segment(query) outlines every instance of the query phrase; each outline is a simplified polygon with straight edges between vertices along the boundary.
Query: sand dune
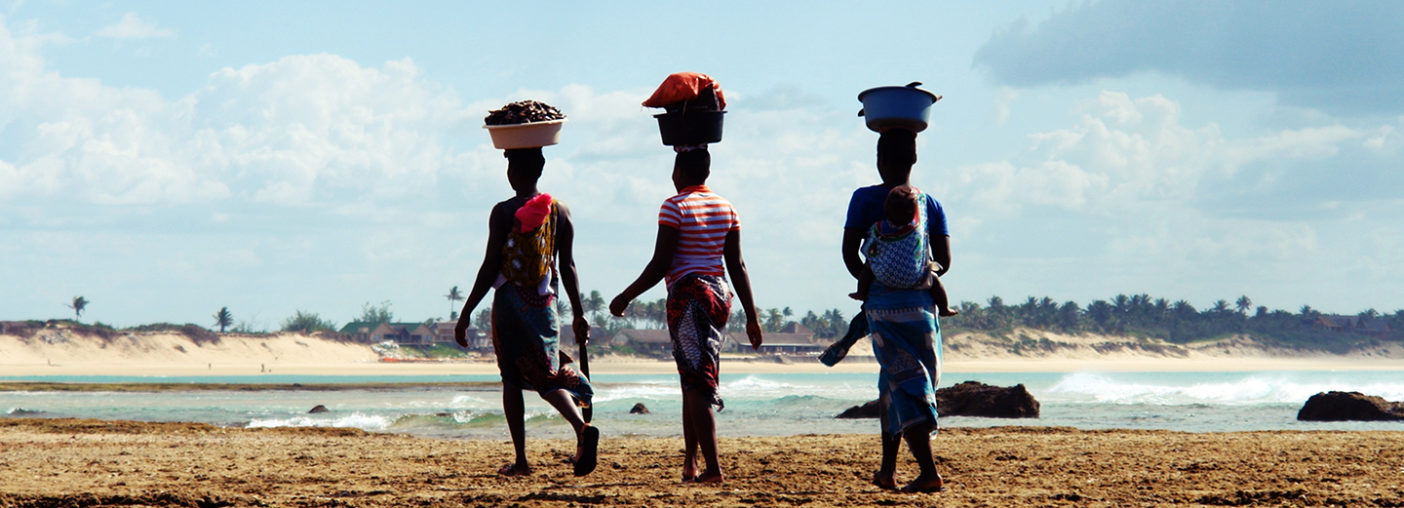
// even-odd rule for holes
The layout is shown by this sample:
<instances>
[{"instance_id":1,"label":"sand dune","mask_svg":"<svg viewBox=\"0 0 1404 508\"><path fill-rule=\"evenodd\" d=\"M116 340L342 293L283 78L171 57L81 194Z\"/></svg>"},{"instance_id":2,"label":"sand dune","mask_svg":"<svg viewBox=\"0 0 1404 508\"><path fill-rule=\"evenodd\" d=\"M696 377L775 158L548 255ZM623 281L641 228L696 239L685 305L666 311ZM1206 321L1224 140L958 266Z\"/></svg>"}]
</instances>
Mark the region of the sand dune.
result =
<instances>
[{"instance_id":1,"label":"sand dune","mask_svg":"<svg viewBox=\"0 0 1404 508\"><path fill-rule=\"evenodd\" d=\"M13 333L0 334L0 371L8 375L157 375L172 376L286 374L333 375L415 375L496 374L496 365L489 360L424 363L384 363L371 347L322 336L285 333L265 335L204 334L198 339L176 331L94 334L59 325L24 336ZM1179 346L1156 340L1096 335L1071 335L1033 330L1017 330L1006 338L976 333L958 333L945 337L944 363L948 372L1061 372L1085 370L1118 371L1222 371L1269 370L1404 369L1404 348L1392 344L1342 355L1269 348L1245 336ZM792 357L783 359L728 353L723 360L724 372L877 372L868 341L860 341L845 362L834 368L823 367L812 358ZM673 373L671 361L609 355L591 358L594 373Z\"/></svg>"}]
</instances>

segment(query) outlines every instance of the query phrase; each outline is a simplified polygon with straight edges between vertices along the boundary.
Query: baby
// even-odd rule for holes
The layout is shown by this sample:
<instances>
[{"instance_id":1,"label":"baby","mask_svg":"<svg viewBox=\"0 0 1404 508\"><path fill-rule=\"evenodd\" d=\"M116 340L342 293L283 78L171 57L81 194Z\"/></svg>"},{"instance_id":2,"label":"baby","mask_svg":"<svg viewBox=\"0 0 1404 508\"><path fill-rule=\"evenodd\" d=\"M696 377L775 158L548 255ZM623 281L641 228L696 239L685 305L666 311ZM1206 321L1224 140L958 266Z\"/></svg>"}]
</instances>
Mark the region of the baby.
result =
<instances>
[{"instance_id":1,"label":"baby","mask_svg":"<svg viewBox=\"0 0 1404 508\"><path fill-rule=\"evenodd\" d=\"M858 300L866 300L874 280L892 289L928 289L939 315L945 317L957 315L958 311L950 307L948 296L937 274L942 267L932 259L931 249L923 218L919 212L922 193L908 184L893 188L887 195L884 205L885 218L872 226L862 248L867 261L859 278L857 291L849 296Z\"/></svg>"}]
</instances>

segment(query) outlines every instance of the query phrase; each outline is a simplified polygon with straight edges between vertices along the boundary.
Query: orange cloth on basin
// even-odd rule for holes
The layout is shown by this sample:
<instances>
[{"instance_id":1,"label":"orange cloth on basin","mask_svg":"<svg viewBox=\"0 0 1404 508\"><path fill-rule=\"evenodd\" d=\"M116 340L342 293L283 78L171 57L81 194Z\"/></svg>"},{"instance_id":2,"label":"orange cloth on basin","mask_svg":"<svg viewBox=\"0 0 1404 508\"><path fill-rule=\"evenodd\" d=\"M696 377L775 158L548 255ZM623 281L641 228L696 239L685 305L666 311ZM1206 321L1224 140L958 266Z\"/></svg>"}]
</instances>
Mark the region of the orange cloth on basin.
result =
<instances>
[{"instance_id":1,"label":"orange cloth on basin","mask_svg":"<svg viewBox=\"0 0 1404 508\"><path fill-rule=\"evenodd\" d=\"M681 72L669 75L665 80L649 98L641 104L646 107L665 107L682 101L695 99L707 88L713 88L720 109L725 110L725 100L721 89L718 83L706 74L691 72Z\"/></svg>"}]
</instances>

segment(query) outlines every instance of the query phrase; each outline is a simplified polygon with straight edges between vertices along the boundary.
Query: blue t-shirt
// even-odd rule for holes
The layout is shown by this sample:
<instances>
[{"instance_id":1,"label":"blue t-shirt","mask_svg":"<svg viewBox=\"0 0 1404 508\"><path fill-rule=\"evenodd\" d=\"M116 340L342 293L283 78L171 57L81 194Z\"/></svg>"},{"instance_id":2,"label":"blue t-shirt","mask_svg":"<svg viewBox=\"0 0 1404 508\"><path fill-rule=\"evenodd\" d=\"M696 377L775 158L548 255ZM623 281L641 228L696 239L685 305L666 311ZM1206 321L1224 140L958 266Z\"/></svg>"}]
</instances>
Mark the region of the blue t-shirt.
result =
<instances>
[{"instance_id":1,"label":"blue t-shirt","mask_svg":"<svg viewBox=\"0 0 1404 508\"><path fill-rule=\"evenodd\" d=\"M884 217L884 203L891 187L880 184L856 189L851 198L844 227L865 230ZM900 309L918 307L930 307L935 304L928 290L893 289L876 283L871 286L868 299L863 306L867 309ZM949 236L946 220L942 207L930 194L926 194L928 230L928 237Z\"/></svg>"},{"instance_id":2,"label":"blue t-shirt","mask_svg":"<svg viewBox=\"0 0 1404 508\"><path fill-rule=\"evenodd\" d=\"M847 212L847 217L844 227L853 229L866 230L878 221L884 219L884 202L892 187L880 184L861 188L854 191ZM928 228L928 236L935 237L949 236L946 219L941 205L929 194L922 193L926 196Z\"/></svg>"}]
</instances>

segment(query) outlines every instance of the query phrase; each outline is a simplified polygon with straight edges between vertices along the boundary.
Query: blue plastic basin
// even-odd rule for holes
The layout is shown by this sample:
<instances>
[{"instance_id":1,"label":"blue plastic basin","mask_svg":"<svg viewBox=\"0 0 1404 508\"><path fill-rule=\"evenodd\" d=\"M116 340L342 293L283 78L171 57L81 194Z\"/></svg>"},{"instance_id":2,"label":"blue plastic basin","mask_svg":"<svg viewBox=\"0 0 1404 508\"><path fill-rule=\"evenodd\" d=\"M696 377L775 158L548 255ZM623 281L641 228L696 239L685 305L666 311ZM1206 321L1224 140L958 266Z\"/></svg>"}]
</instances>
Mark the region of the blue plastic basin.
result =
<instances>
[{"instance_id":1,"label":"blue plastic basin","mask_svg":"<svg viewBox=\"0 0 1404 508\"><path fill-rule=\"evenodd\" d=\"M931 106L941 98L933 93L911 86L885 86L866 90L860 93L858 97L864 108L859 112L859 116L863 116L869 129L879 132L893 128L904 128L918 133L927 128Z\"/></svg>"}]
</instances>

